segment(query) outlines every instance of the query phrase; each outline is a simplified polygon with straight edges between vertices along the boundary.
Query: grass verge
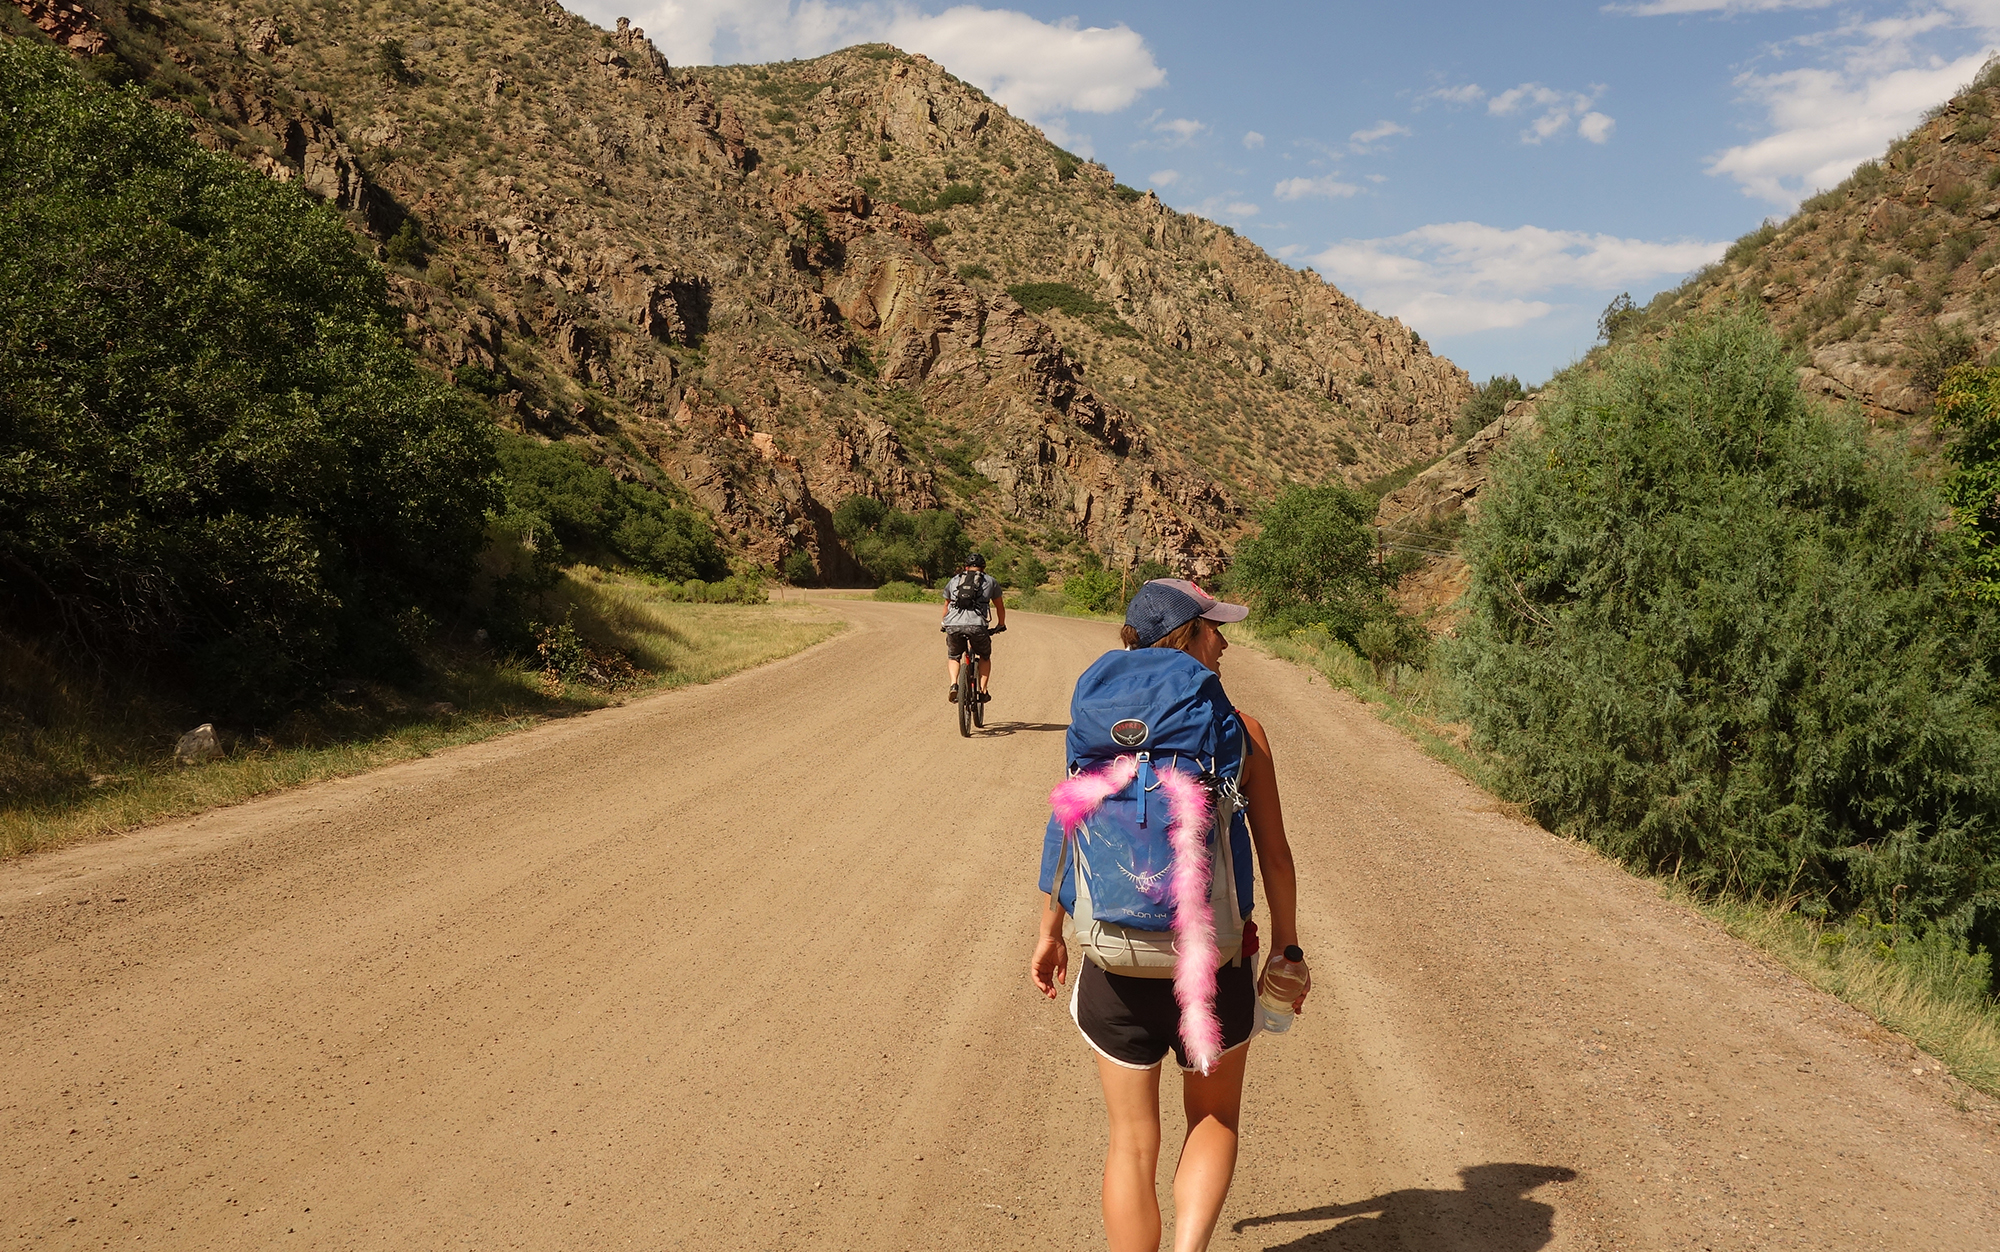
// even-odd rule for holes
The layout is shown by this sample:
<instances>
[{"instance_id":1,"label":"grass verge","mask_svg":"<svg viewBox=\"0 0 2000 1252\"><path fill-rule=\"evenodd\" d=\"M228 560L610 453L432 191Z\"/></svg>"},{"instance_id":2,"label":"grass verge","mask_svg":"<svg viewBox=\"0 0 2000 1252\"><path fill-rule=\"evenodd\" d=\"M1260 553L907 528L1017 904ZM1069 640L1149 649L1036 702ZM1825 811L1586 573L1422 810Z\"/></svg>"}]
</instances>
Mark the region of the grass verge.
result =
<instances>
[{"instance_id":1,"label":"grass verge","mask_svg":"<svg viewBox=\"0 0 2000 1252\"><path fill-rule=\"evenodd\" d=\"M1409 735L1426 753L1490 792L1498 792L1498 763L1474 746L1469 726L1455 718L1455 686L1439 666L1419 669L1404 665L1387 666L1379 679L1372 664L1323 630L1296 631L1284 636L1262 636L1243 626L1226 631L1233 644L1245 644L1315 672L1334 688L1346 690L1362 701L1376 717Z\"/></svg>"},{"instance_id":2,"label":"grass verge","mask_svg":"<svg viewBox=\"0 0 2000 1252\"><path fill-rule=\"evenodd\" d=\"M495 656L482 649L433 653L421 696L364 683L338 691L316 708L294 712L279 726L222 731L228 754L201 765L179 767L170 757L175 736L187 722L157 709L136 712L103 692L50 679L37 729L0 740L0 766L12 777L34 777L38 783L25 799L0 804L0 857L48 849L242 801L290 787L350 775L518 730L554 718L612 705L648 692L710 681L799 651L842 630L842 622L805 603L745 605L675 602L664 587L580 566L542 597L536 611L545 619L567 622L592 648L630 661L614 686L552 679L532 653Z\"/></svg>"},{"instance_id":3,"label":"grass verge","mask_svg":"<svg viewBox=\"0 0 2000 1252\"><path fill-rule=\"evenodd\" d=\"M1626 867L1654 879L1663 893L1722 925L1733 936L1770 955L1812 985L1848 1003L1937 1058L1960 1080L1990 1096L2000 1097L2000 1003L1985 995L1986 957L1968 954L1945 942L1924 943L1905 930L1863 917L1823 923L1802 916L1792 902L1776 904L1725 897L1699 897L1674 882ZM1498 761L1474 744L1469 727L1457 719L1454 681L1438 665L1423 670L1398 665L1377 678L1373 665L1321 630L1269 638L1233 627L1229 638L1303 667L1362 701L1376 717L1404 732L1428 754L1503 801L1522 820L1533 820L1503 795Z\"/></svg>"},{"instance_id":4,"label":"grass verge","mask_svg":"<svg viewBox=\"0 0 2000 1252\"><path fill-rule=\"evenodd\" d=\"M1857 1008L1941 1061L1954 1076L1988 1095L2000 1097L2000 1008L1983 995L1984 960L1937 944L1927 947L1903 935L1894 944L1867 932L1894 929L1859 918L1840 925L1815 924L1790 907L1723 898L1702 899L1663 882L1663 890L1723 926L1731 934L1769 954L1811 984Z\"/></svg>"}]
</instances>

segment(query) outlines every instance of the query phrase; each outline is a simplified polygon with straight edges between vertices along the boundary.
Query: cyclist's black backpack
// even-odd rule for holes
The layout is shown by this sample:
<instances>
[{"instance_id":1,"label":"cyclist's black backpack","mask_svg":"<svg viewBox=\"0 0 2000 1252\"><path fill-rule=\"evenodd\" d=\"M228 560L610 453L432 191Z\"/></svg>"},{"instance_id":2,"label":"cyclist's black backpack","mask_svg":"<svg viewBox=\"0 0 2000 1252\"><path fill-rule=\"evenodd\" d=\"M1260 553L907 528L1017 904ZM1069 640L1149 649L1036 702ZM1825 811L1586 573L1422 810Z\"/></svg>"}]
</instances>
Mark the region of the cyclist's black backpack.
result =
<instances>
[{"instance_id":1,"label":"cyclist's black backpack","mask_svg":"<svg viewBox=\"0 0 2000 1252\"><path fill-rule=\"evenodd\" d=\"M954 609L984 613L987 605L987 598L983 590L986 577L983 573L965 572L955 576L950 585L951 592L950 603Z\"/></svg>"}]
</instances>

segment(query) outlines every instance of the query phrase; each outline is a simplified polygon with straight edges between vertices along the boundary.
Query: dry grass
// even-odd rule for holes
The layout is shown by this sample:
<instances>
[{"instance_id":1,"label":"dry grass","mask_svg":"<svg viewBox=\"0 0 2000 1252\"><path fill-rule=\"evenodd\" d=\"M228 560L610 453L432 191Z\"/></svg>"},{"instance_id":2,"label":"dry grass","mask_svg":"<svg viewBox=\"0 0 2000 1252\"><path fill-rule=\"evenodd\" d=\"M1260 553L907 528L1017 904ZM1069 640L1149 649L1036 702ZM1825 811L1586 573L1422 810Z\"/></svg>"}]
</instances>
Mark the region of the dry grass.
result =
<instances>
[{"instance_id":1,"label":"dry grass","mask_svg":"<svg viewBox=\"0 0 2000 1252\"><path fill-rule=\"evenodd\" d=\"M1983 962L1938 946L1912 953L1907 939L1901 952L1867 940L1865 922L1836 927L1813 924L1788 907L1726 899L1698 899L1663 883L1665 889L1723 926L1729 933L1771 955L1808 982L1850 1004L1938 1059L1959 1079L1989 1095L2000 1097L2000 1007L1982 993Z\"/></svg>"},{"instance_id":2,"label":"dry grass","mask_svg":"<svg viewBox=\"0 0 2000 1252\"><path fill-rule=\"evenodd\" d=\"M1319 630L1298 632L1282 637L1262 637L1243 627L1228 631L1231 643L1247 645L1314 671L1334 688L1346 690L1362 701L1376 717L1409 735L1425 752L1490 792L1495 788L1497 773L1493 762L1473 746L1469 727L1454 716L1455 693L1450 678L1437 667L1421 669L1399 664L1388 669L1379 683L1372 665L1342 642Z\"/></svg>"},{"instance_id":3,"label":"dry grass","mask_svg":"<svg viewBox=\"0 0 2000 1252\"><path fill-rule=\"evenodd\" d=\"M440 665L425 699L455 705L450 714L420 709L386 689L364 685L316 710L309 729L234 742L224 758L190 768L174 765L157 716L65 685L44 666L38 729L0 741L0 767L17 777L39 774L91 780L73 787L39 787L28 800L0 807L0 857L48 849L238 802L282 789L349 775L490 738L561 716L607 706L646 692L706 682L800 651L839 632L843 623L823 611L800 603L745 606L675 603L642 582L583 567L568 575L539 608L557 620L573 610L576 629L596 647L621 651L647 673L638 683L613 693L574 683L549 690L534 662L520 657ZM16 643L7 660L41 659ZM9 683L12 700L26 684Z\"/></svg>"}]
</instances>

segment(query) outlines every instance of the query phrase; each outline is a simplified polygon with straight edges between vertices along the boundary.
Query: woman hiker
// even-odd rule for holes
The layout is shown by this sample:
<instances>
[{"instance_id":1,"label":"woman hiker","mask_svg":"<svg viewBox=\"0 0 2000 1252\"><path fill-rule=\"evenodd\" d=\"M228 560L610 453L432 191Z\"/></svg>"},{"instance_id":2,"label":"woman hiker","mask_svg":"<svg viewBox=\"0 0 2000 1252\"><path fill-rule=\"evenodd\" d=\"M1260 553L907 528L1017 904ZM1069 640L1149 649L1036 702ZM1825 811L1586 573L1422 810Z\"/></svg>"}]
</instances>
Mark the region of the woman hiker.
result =
<instances>
[{"instance_id":1,"label":"woman hiker","mask_svg":"<svg viewBox=\"0 0 2000 1252\"><path fill-rule=\"evenodd\" d=\"M1172 978L1127 976L1102 968L1086 954L1072 993L1071 1014L1095 1054L1110 1129L1101 1200L1111 1252L1157 1252L1163 1228L1155 1183L1160 1146L1159 1088L1162 1062L1171 1049L1183 1071L1183 1099L1188 1130L1174 1178L1175 1252L1206 1250L1233 1176L1248 1045L1258 1026L1255 973L1256 931L1244 899L1242 958L1216 968L1211 1011L1221 1030L1207 1072L1192 1064L1181 1035L1183 1013ZM1248 804L1249 832L1269 909L1270 941L1277 952L1297 943L1295 867L1286 837L1270 742L1256 718L1236 710L1250 743L1239 786ZM1216 674L1227 644L1218 625L1246 617L1244 606L1219 603L1190 582L1175 579L1146 582L1128 606L1121 636L1126 649L1176 648ZM1067 978L1069 954L1064 932L1063 879L1051 881L1030 968L1037 989L1053 1000Z\"/></svg>"}]
</instances>

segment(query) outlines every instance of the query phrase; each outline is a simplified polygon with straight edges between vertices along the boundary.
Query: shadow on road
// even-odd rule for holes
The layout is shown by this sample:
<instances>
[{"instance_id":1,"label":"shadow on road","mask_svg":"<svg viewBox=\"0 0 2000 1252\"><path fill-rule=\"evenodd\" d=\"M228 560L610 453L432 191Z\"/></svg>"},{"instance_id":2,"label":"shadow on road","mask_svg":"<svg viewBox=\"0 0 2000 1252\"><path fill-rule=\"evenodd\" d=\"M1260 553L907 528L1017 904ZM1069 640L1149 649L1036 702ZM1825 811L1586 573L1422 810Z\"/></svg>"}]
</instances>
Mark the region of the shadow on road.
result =
<instances>
[{"instance_id":1,"label":"shadow on road","mask_svg":"<svg viewBox=\"0 0 2000 1252\"><path fill-rule=\"evenodd\" d=\"M1336 1204L1241 1220L1232 1227L1239 1233L1250 1227L1278 1223L1346 1220L1337 1225L1284 1243L1267 1245L1266 1252L1402 1252L1438 1248L1476 1248L1483 1252L1535 1252L1552 1240L1554 1206L1530 1198L1528 1193L1548 1183L1574 1180L1576 1172L1566 1167L1497 1163L1468 1167L1460 1171L1463 1190L1404 1189L1354 1203Z\"/></svg>"},{"instance_id":2,"label":"shadow on road","mask_svg":"<svg viewBox=\"0 0 2000 1252\"><path fill-rule=\"evenodd\" d=\"M1002 737L1024 732L1060 732L1068 730L1068 724L1030 723L1014 721L1015 722L995 722L975 732L973 737Z\"/></svg>"}]
</instances>

